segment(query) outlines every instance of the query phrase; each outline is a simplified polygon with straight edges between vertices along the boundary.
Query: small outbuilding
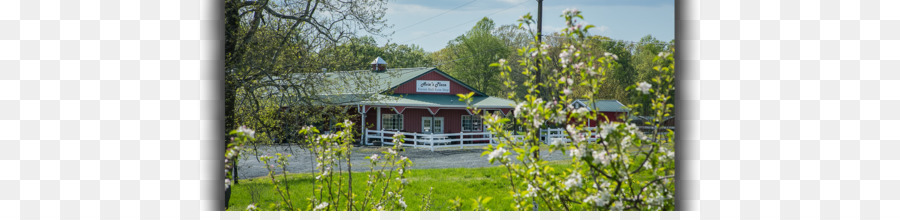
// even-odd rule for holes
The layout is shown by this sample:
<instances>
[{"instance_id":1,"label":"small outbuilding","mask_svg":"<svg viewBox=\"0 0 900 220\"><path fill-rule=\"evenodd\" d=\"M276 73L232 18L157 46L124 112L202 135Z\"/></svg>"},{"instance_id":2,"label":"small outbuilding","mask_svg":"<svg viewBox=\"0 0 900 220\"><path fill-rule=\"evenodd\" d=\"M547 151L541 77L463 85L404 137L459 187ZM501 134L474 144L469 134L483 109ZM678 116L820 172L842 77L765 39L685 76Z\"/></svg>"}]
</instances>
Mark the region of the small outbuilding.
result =
<instances>
[{"instance_id":1,"label":"small outbuilding","mask_svg":"<svg viewBox=\"0 0 900 220\"><path fill-rule=\"evenodd\" d=\"M622 122L625 120L622 120L628 111L627 107L620 102L616 100L595 100L592 102L589 100L580 99L573 102L572 104L575 109L584 107L590 110L597 112L597 120L590 120L588 127L597 127L598 121L603 122Z\"/></svg>"},{"instance_id":2,"label":"small outbuilding","mask_svg":"<svg viewBox=\"0 0 900 220\"><path fill-rule=\"evenodd\" d=\"M341 81L340 77L353 77L362 74L371 74L372 86L351 90L357 92L362 91L370 94L354 94L350 92L331 94L351 98L343 105L355 107L360 116L361 144L365 145L378 144L390 144L393 134L400 133L405 135L405 145L419 147L481 145L489 144L491 140L490 133L485 130L481 115L477 115L467 109L467 104L459 99L458 94L474 93L472 105L482 110L484 114L510 114L515 104L512 100L490 96L470 86L435 67L403 68L387 69L387 63L380 57L371 62L371 70L327 73L324 74L332 81Z\"/></svg>"}]
</instances>

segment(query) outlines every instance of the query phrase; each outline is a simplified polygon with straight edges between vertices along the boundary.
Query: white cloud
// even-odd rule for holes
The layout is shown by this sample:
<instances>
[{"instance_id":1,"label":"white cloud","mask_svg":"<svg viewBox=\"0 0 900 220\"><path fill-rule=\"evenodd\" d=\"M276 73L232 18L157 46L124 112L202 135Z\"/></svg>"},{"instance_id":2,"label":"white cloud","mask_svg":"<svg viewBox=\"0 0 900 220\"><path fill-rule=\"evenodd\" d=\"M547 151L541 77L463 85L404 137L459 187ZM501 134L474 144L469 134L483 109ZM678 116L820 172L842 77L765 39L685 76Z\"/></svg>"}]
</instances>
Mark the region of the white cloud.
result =
<instances>
[{"instance_id":1,"label":"white cloud","mask_svg":"<svg viewBox=\"0 0 900 220\"><path fill-rule=\"evenodd\" d=\"M596 28L599 32L600 33L606 33L609 28L609 27L604 25L600 25Z\"/></svg>"}]
</instances>

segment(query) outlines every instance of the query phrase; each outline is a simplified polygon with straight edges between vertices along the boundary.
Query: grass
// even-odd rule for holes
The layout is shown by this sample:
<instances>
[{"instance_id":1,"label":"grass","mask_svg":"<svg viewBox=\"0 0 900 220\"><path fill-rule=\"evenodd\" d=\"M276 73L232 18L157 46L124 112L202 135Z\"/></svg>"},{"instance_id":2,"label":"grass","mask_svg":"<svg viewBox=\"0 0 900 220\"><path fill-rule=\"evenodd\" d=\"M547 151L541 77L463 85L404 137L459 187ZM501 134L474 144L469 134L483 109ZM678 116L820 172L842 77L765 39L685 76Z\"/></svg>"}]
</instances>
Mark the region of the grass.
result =
<instances>
[{"instance_id":1,"label":"grass","mask_svg":"<svg viewBox=\"0 0 900 220\"><path fill-rule=\"evenodd\" d=\"M433 187L431 211L446 211L451 209L452 205L451 200L458 197L462 199L462 210L473 210L473 200L480 196L493 198L484 206L490 210L499 211L506 210L511 211L516 209L512 206L513 198L509 193L509 180L505 177L507 170L502 165L478 168L415 169L408 170L407 178L409 182L404 193L404 198L408 206L407 210L421 210L423 197ZM268 176L243 180L234 187L228 210L244 210L249 204L254 203L259 207L265 209L262 204L272 204L281 202L281 198L275 190ZM308 210L309 202L307 198L312 198L313 192L314 176L308 173L301 174L288 174L288 182L294 207L304 210ZM353 173L353 185L354 193L360 198L365 194L364 189L368 173L368 166L354 166L354 170L367 171ZM561 160L559 161L550 161L550 165L557 170L563 170L570 166L571 160ZM656 177L639 175L636 179L650 180ZM667 144L666 148L673 149L673 144ZM283 177L279 174L276 178L280 181ZM348 174L342 173L344 179ZM636 160L643 159L639 156Z\"/></svg>"},{"instance_id":2,"label":"grass","mask_svg":"<svg viewBox=\"0 0 900 220\"><path fill-rule=\"evenodd\" d=\"M501 166L493 167L471 168L421 169L409 170L408 178L409 182L404 193L405 200L408 205L407 210L421 210L423 196L428 193L430 187L434 187L431 210L449 211L453 203L449 201L458 197L462 199L462 210L470 210L474 209L472 200L480 196L493 198L484 206L491 210L514 210L513 203L513 198L509 193L509 184L508 179L504 177L507 172L505 167ZM242 180L234 188L228 210L244 210L250 203L263 204L273 204L281 201L268 176L252 179ZM309 173L303 174L289 174L290 193L293 199L294 207L304 209L310 204L306 198L312 197L314 178ZM368 172L353 172L353 179L354 193L362 196ZM569 163L568 161L553 161L552 165L561 168ZM278 176L279 181L282 176Z\"/></svg>"}]
</instances>

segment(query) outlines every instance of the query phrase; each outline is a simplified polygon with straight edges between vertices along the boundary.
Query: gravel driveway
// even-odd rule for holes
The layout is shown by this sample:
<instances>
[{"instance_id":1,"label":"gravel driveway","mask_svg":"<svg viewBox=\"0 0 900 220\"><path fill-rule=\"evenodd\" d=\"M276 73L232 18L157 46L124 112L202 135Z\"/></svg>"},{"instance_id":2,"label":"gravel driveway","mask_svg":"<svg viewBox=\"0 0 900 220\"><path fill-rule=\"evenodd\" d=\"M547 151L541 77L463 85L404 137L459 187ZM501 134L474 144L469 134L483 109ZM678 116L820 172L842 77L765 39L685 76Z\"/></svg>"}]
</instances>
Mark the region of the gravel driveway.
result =
<instances>
[{"instance_id":1,"label":"gravel driveway","mask_svg":"<svg viewBox=\"0 0 900 220\"><path fill-rule=\"evenodd\" d=\"M437 148L432 153L431 149L406 147L400 154L407 157L413 162L412 169L455 168L497 166L489 163L486 156L482 157L483 149L469 147L462 149L457 147ZM309 152L295 147L292 154L286 145L278 146L266 146L258 148L263 152L272 156L276 153L289 154L293 155L289 160L288 172L293 173L309 173L314 165L314 160ZM238 168L238 175L240 179L253 178L267 175L267 169L265 169L264 164L253 157L249 156L241 159ZM389 147L370 147L354 147L351 156L354 171L364 171L369 169L369 161L365 157L384 151ZM558 151L551 154L546 151L542 151L541 154L546 160L560 160L569 158ZM515 157L515 153L510 156Z\"/></svg>"}]
</instances>

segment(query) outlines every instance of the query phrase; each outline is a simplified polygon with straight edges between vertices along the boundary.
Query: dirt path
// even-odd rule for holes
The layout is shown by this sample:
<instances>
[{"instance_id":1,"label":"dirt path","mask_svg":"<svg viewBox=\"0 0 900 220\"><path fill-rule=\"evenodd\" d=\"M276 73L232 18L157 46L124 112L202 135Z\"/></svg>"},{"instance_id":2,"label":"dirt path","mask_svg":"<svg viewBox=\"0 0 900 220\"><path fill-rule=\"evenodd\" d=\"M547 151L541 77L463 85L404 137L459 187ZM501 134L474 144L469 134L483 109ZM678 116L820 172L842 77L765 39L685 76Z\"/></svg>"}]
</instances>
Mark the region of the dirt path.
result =
<instances>
[{"instance_id":1,"label":"dirt path","mask_svg":"<svg viewBox=\"0 0 900 220\"><path fill-rule=\"evenodd\" d=\"M429 149L423 149L407 148L400 154L408 157L413 163L412 169L458 168L469 167L480 167L497 166L489 163L486 156L482 157L483 149L470 147L462 149L454 147L449 148L437 149L433 152ZM292 153L287 146L270 146L260 147L261 151L272 156L276 153L289 154L293 155L289 160L288 172L293 173L309 173L315 164L314 160L309 152L295 147ZM251 156L244 158L240 161L238 174L240 179L253 178L267 175L267 170L262 162ZM369 166L369 160L364 157L379 153L387 149L386 147L355 147L351 156L351 160L354 171L361 171L368 170ZM559 160L568 159L568 157L559 152L548 153L546 150L540 153L548 160Z\"/></svg>"}]
</instances>

